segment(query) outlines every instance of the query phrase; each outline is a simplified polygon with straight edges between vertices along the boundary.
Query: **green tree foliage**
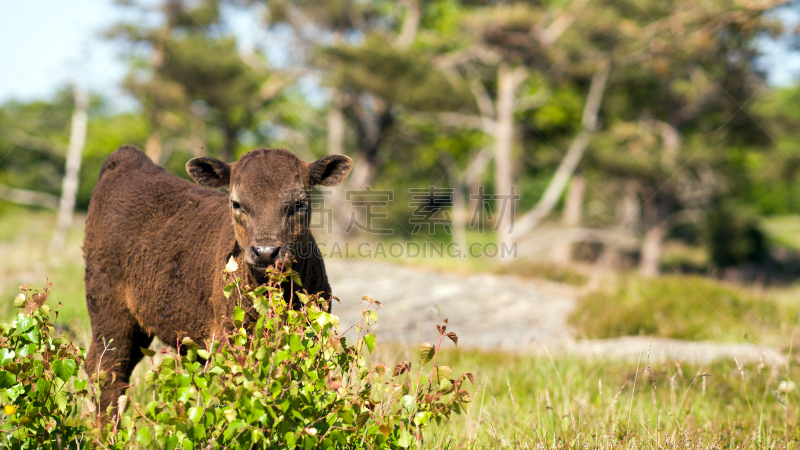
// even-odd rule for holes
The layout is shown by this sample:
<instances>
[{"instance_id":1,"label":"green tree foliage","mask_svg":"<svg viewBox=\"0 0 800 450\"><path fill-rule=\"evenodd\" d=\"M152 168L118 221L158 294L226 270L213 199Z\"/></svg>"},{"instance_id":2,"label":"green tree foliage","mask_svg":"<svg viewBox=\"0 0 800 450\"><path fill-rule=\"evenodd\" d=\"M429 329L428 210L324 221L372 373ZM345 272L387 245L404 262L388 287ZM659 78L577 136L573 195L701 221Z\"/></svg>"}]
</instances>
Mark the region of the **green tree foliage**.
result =
<instances>
[{"instance_id":1,"label":"green tree foliage","mask_svg":"<svg viewBox=\"0 0 800 450\"><path fill-rule=\"evenodd\" d=\"M178 140L181 148L195 154L214 153L226 160L232 160L239 148L240 134L245 131L258 132L259 115L284 86L284 81L268 68L262 55L255 53L246 59L238 52L236 39L221 21L219 0L207 0L197 3L172 0L161 6L164 23L154 27L142 26L142 21L119 24L108 32L109 37L132 36L138 44L143 44L149 49L149 60L143 60L133 48L130 57L131 71L125 82L126 88L140 101L151 124L151 138L146 152L160 161L163 157L161 153L162 140L171 137Z\"/></svg>"}]
</instances>

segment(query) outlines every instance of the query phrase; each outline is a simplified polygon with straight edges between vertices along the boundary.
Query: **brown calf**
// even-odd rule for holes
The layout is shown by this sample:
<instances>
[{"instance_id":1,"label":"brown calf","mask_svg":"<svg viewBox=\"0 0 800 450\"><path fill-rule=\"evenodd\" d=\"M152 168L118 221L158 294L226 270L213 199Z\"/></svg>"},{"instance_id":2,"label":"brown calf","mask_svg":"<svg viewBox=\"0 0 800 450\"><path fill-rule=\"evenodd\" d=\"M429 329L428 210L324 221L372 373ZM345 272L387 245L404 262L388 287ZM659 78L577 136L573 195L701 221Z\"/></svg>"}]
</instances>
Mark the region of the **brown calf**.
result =
<instances>
[{"instance_id":1,"label":"brown calf","mask_svg":"<svg viewBox=\"0 0 800 450\"><path fill-rule=\"evenodd\" d=\"M297 261L293 267L299 272L305 290L330 297L330 289L323 262L308 227L310 210L307 193L315 185L332 186L341 183L353 167L352 159L341 155L330 155L312 163L303 162L292 153L282 149L257 149L246 154L237 162L230 164L208 157L194 158L186 164L187 170L200 187L171 174L153 163L135 146L123 146L110 155L103 167L89 206L84 243L86 297L92 328L92 338L86 362L87 372L111 370L117 378L102 389L101 402L103 408L115 403L126 387L131 373L143 356L140 348L147 348L155 335L164 343L173 344L184 335L201 344L222 330L225 315L229 317L235 304L223 295L223 269L231 256L239 263L238 276L253 287L263 283L265 270L279 257L293 256ZM114 351L103 353L103 339L113 340ZM231 195L216 190L225 187Z\"/></svg>"}]
</instances>

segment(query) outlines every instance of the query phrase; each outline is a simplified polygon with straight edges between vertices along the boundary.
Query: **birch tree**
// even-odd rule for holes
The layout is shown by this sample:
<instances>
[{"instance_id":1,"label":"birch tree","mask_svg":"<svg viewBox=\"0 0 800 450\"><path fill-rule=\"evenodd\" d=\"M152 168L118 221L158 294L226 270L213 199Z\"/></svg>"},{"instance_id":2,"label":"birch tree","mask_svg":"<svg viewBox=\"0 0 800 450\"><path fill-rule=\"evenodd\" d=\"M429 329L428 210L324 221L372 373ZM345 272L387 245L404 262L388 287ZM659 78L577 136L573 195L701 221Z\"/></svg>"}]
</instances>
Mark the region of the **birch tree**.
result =
<instances>
[{"instance_id":1,"label":"birch tree","mask_svg":"<svg viewBox=\"0 0 800 450\"><path fill-rule=\"evenodd\" d=\"M55 250L62 250L65 244L67 233L73 222L73 218L83 151L86 140L87 124L87 112L89 100L89 94L78 85L74 90L74 111L72 116L70 137L66 160L65 172L63 177L61 194L59 199L57 220L55 229L51 243L51 247Z\"/></svg>"}]
</instances>

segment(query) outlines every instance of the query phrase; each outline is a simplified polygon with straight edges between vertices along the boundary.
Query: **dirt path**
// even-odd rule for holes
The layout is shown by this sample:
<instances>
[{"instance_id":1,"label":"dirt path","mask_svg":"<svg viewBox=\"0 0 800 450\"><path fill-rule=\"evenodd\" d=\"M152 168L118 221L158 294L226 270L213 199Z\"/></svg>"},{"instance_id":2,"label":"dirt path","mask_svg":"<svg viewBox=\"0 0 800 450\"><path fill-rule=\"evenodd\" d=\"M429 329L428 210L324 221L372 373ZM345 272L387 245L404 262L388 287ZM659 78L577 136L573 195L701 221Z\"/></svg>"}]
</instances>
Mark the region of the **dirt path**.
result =
<instances>
[{"instance_id":1,"label":"dirt path","mask_svg":"<svg viewBox=\"0 0 800 450\"><path fill-rule=\"evenodd\" d=\"M723 344L656 339L633 337L604 340L576 341L567 320L576 303L579 292L576 288L556 283L490 274L458 274L411 267L382 261L329 259L326 264L333 292L343 303L334 305L334 312L347 327L360 318L360 297L368 295L384 303L379 314L377 330L379 340L415 344L425 341L433 342L439 338L435 326L445 318L449 319L448 330L458 332L460 346L465 346L540 354L569 352L586 358L636 359L641 353L643 360L650 350L652 362L667 358L703 362L716 358L737 358L741 361L763 360L768 364L785 364L785 357L772 348L748 344Z\"/></svg>"}]
</instances>

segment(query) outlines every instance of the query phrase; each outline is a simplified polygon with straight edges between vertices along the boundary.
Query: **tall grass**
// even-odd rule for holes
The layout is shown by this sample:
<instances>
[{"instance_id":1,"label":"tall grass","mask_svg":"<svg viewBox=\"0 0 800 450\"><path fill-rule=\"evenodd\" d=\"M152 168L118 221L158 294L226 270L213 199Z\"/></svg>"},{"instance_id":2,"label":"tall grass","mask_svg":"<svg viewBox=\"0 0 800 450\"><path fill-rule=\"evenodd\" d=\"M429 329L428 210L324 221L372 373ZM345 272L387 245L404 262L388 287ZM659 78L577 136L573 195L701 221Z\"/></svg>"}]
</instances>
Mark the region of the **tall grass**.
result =
<instances>
[{"instance_id":1,"label":"tall grass","mask_svg":"<svg viewBox=\"0 0 800 450\"><path fill-rule=\"evenodd\" d=\"M67 238L67 244L63 250L55 251L49 247L56 215L48 211L37 211L5 205L0 214L0 322L9 321L16 313L16 309L12 306L14 297L19 293L18 286L31 284L35 287L41 287L49 276L54 284L54 291L49 301L54 305L60 302L65 306L60 310L59 323L70 328L77 334L87 333L90 328L85 303L84 276L84 266L81 248L83 236L83 216L77 217L75 225L70 231Z\"/></svg>"},{"instance_id":2,"label":"tall grass","mask_svg":"<svg viewBox=\"0 0 800 450\"><path fill-rule=\"evenodd\" d=\"M787 367L771 367L759 362L737 364L735 360L719 360L705 365L678 360L651 361L644 353L636 363L581 359L569 356L537 357L479 350L450 350L441 354L441 360L457 371L472 371L476 377L476 385L467 416L458 416L438 431L438 442L430 448L537 448L619 448L623 449L702 448L795 448L800 442L797 417L798 391L787 379ZM413 349L383 346L381 352L390 353L384 359L413 357ZM794 375L794 383L800 382Z\"/></svg>"}]
</instances>

